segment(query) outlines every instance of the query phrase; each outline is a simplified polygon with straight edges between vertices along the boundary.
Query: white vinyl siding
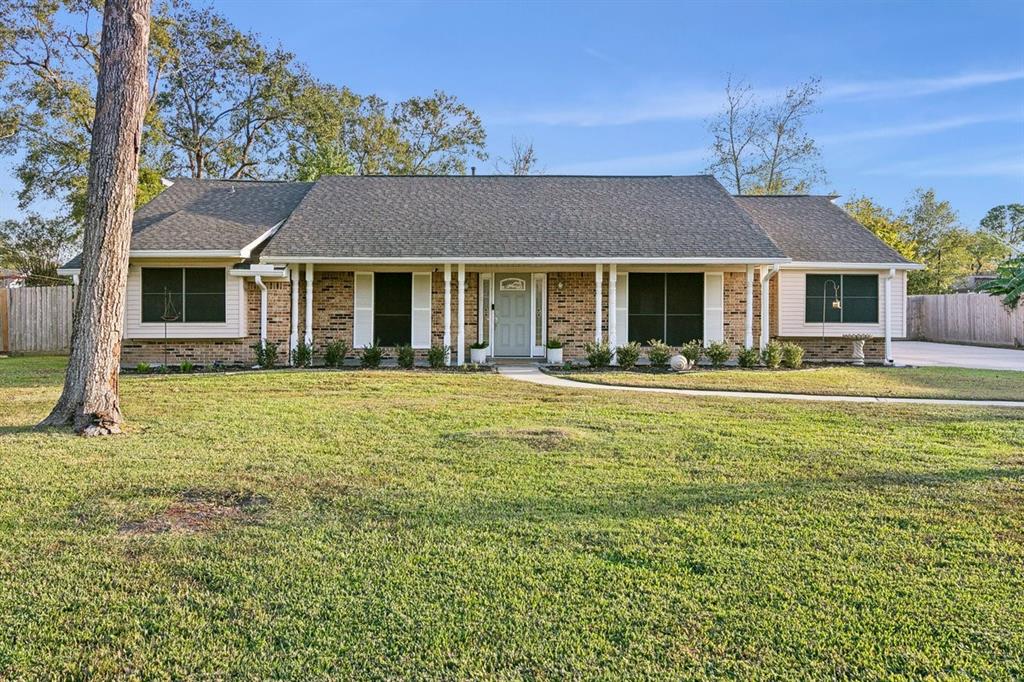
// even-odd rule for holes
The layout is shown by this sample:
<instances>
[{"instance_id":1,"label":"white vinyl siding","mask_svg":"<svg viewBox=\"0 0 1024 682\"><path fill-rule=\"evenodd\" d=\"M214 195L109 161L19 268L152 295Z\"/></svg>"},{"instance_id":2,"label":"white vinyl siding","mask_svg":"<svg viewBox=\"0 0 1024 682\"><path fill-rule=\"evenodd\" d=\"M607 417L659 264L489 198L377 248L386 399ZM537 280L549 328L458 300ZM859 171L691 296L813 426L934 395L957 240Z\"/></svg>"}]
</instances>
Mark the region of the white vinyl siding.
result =
<instances>
[{"instance_id":1,"label":"white vinyl siding","mask_svg":"<svg viewBox=\"0 0 1024 682\"><path fill-rule=\"evenodd\" d=\"M806 274L825 274L831 272L827 270L808 271L783 269L778 273L779 299L778 317L780 337L820 337L823 331L821 322L805 322L806 302ZM825 337L839 337L846 334L864 333L883 337L885 328L885 297L884 292L886 271L872 270L841 270L842 274L863 274L878 275L878 286L879 314L877 323L843 323L829 322L824 325ZM892 333L895 338L906 337L906 271L896 271L892 284Z\"/></svg>"},{"instance_id":2,"label":"white vinyl siding","mask_svg":"<svg viewBox=\"0 0 1024 682\"><path fill-rule=\"evenodd\" d=\"M704 344L724 340L724 274L720 272L706 272L704 280Z\"/></svg>"},{"instance_id":3,"label":"white vinyl siding","mask_svg":"<svg viewBox=\"0 0 1024 682\"><path fill-rule=\"evenodd\" d=\"M412 273L412 347L420 349L429 348L431 344L431 284L432 276L431 273Z\"/></svg>"},{"instance_id":4,"label":"white vinyl siding","mask_svg":"<svg viewBox=\"0 0 1024 682\"><path fill-rule=\"evenodd\" d=\"M356 272L354 276L354 292L353 331L353 347L358 349L373 344L373 315L374 277L372 272Z\"/></svg>"},{"instance_id":5,"label":"white vinyl siding","mask_svg":"<svg viewBox=\"0 0 1024 682\"><path fill-rule=\"evenodd\" d=\"M142 267L212 267L211 263L202 261L160 260L143 263L130 263L126 291L125 316L123 337L130 339L161 339L166 337L175 339L240 338L247 336L246 322L245 283L243 278L228 275L229 264L224 263L225 291L225 322L177 323L165 325L161 322L142 322Z\"/></svg>"},{"instance_id":6,"label":"white vinyl siding","mask_svg":"<svg viewBox=\"0 0 1024 682\"><path fill-rule=\"evenodd\" d=\"M620 273L617 274L616 293L616 337L619 345L628 343L628 273Z\"/></svg>"}]
</instances>

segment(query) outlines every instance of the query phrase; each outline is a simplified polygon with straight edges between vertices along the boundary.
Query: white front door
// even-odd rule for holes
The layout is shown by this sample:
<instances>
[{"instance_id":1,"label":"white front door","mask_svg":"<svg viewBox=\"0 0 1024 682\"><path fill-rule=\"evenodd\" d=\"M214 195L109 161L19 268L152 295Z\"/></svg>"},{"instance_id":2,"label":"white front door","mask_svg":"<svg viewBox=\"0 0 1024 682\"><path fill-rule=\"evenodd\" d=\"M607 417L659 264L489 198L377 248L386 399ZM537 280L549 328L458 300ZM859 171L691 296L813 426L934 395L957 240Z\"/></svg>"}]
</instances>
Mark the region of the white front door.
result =
<instances>
[{"instance_id":1,"label":"white front door","mask_svg":"<svg viewBox=\"0 0 1024 682\"><path fill-rule=\"evenodd\" d=\"M494 337L493 352L495 356L527 357L531 355L531 314L532 276L528 274L494 274Z\"/></svg>"}]
</instances>

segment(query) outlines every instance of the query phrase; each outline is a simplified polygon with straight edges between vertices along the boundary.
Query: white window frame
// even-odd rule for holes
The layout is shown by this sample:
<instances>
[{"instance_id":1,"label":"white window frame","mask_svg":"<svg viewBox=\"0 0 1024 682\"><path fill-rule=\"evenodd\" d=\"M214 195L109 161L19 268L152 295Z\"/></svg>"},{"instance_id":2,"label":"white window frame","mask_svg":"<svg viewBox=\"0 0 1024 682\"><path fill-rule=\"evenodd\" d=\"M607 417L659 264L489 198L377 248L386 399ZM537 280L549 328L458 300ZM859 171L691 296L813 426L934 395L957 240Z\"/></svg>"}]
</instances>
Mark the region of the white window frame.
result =
<instances>
[{"instance_id":1,"label":"white window frame","mask_svg":"<svg viewBox=\"0 0 1024 682\"><path fill-rule=\"evenodd\" d=\"M704 272L704 337L703 341L705 345L712 342L724 340L724 272ZM718 281L717 288L719 295L716 301L717 305L709 305L709 280L716 278ZM713 320L717 318L717 325Z\"/></svg>"},{"instance_id":2,"label":"white window frame","mask_svg":"<svg viewBox=\"0 0 1024 682\"><path fill-rule=\"evenodd\" d=\"M547 273L534 273L531 278L531 289L530 293L531 301L531 353L532 357L541 357L546 354L547 332ZM540 345L536 345L537 333L537 309L536 311L538 288L540 286L539 292L541 296L541 321L541 341Z\"/></svg>"},{"instance_id":3,"label":"white window frame","mask_svg":"<svg viewBox=\"0 0 1024 682\"><path fill-rule=\"evenodd\" d=\"M370 271L362 271L353 273L353 338L352 343L353 349L361 348L366 345L371 345L375 343L374 326L375 282L374 272ZM358 306L359 293L360 288L358 283L361 276L369 276L369 297L370 305L362 307ZM357 339L357 331L360 326L358 323L360 311L368 312L368 326L369 330L368 343L362 343L361 339Z\"/></svg>"},{"instance_id":4,"label":"white window frame","mask_svg":"<svg viewBox=\"0 0 1024 682\"><path fill-rule=\"evenodd\" d=\"M413 272L411 284L411 333L410 338L412 347L416 349L425 349L430 348L432 341L432 316L431 312L432 286L432 272ZM427 306L417 307L416 303L417 278L426 278ZM422 330L417 329L417 311L421 314L425 313L426 325L425 343L416 343L417 332Z\"/></svg>"},{"instance_id":5,"label":"white window frame","mask_svg":"<svg viewBox=\"0 0 1024 682\"><path fill-rule=\"evenodd\" d=\"M492 354L493 336L493 298L494 294L493 285L493 273L485 273L481 272L479 275L479 281L478 304L477 337L479 341L486 335L488 344L486 351L488 356ZM484 322L485 306L483 292L487 290L487 303L492 309L487 316L487 330L484 329Z\"/></svg>"}]
</instances>

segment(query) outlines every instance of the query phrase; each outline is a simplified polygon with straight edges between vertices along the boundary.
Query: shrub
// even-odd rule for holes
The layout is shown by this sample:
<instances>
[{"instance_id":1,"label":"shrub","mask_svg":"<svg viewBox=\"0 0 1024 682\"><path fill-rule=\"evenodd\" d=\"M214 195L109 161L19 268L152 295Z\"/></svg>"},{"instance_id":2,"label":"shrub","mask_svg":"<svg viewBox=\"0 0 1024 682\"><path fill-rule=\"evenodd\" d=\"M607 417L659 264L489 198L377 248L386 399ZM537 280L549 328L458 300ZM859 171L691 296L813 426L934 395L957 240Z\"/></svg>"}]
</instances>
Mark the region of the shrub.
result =
<instances>
[{"instance_id":1,"label":"shrub","mask_svg":"<svg viewBox=\"0 0 1024 682\"><path fill-rule=\"evenodd\" d=\"M770 369L778 369L782 359L782 345L776 341L771 341L762 351L761 356L763 363Z\"/></svg>"},{"instance_id":2,"label":"shrub","mask_svg":"<svg viewBox=\"0 0 1024 682\"><path fill-rule=\"evenodd\" d=\"M556 338L551 338L547 341L546 348L551 349L558 349L563 348L564 344L560 339Z\"/></svg>"},{"instance_id":3,"label":"shrub","mask_svg":"<svg viewBox=\"0 0 1024 682\"><path fill-rule=\"evenodd\" d=\"M726 341L717 341L710 344L703 350L714 368L720 368L731 358L732 354L731 346Z\"/></svg>"},{"instance_id":4,"label":"shrub","mask_svg":"<svg viewBox=\"0 0 1024 682\"><path fill-rule=\"evenodd\" d=\"M790 342L782 344L781 353L781 364L790 369L798 369L802 366L803 358L805 351L802 347L797 344Z\"/></svg>"},{"instance_id":5,"label":"shrub","mask_svg":"<svg viewBox=\"0 0 1024 682\"><path fill-rule=\"evenodd\" d=\"M383 349L376 340L374 343L363 347L360 360L362 368L378 368L383 357Z\"/></svg>"},{"instance_id":6,"label":"shrub","mask_svg":"<svg viewBox=\"0 0 1024 682\"><path fill-rule=\"evenodd\" d=\"M397 348L397 363L401 368L408 369L413 369L415 362L415 353L411 345L402 345Z\"/></svg>"},{"instance_id":7,"label":"shrub","mask_svg":"<svg viewBox=\"0 0 1024 682\"><path fill-rule=\"evenodd\" d=\"M489 346L488 342L484 341L479 341L470 345L470 349L477 350L485 349Z\"/></svg>"},{"instance_id":8,"label":"shrub","mask_svg":"<svg viewBox=\"0 0 1024 682\"><path fill-rule=\"evenodd\" d=\"M699 361L704 353L704 351L701 340L695 339L682 345L680 353L685 357L690 365L696 365Z\"/></svg>"},{"instance_id":9,"label":"shrub","mask_svg":"<svg viewBox=\"0 0 1024 682\"><path fill-rule=\"evenodd\" d=\"M609 344L604 341L599 342L590 342L585 344L584 349L587 359L591 367L604 367L610 365L612 358L612 350Z\"/></svg>"},{"instance_id":10,"label":"shrub","mask_svg":"<svg viewBox=\"0 0 1024 682\"><path fill-rule=\"evenodd\" d=\"M350 349L347 343L343 341L334 341L326 345L324 355L325 364L330 367L339 367L343 366L345 358Z\"/></svg>"},{"instance_id":11,"label":"shrub","mask_svg":"<svg viewBox=\"0 0 1024 682\"><path fill-rule=\"evenodd\" d=\"M666 344L660 340L653 339L647 342L649 347L647 354L649 360L652 366L667 366L672 354L671 348Z\"/></svg>"},{"instance_id":12,"label":"shrub","mask_svg":"<svg viewBox=\"0 0 1024 682\"><path fill-rule=\"evenodd\" d=\"M748 348L741 348L737 353L737 358L739 366L743 368L752 368L757 365L760 359L760 350L755 347L750 347Z\"/></svg>"},{"instance_id":13,"label":"shrub","mask_svg":"<svg viewBox=\"0 0 1024 682\"><path fill-rule=\"evenodd\" d=\"M312 362L312 347L303 340L298 342L293 353L293 362L296 367L309 367Z\"/></svg>"},{"instance_id":14,"label":"shrub","mask_svg":"<svg viewBox=\"0 0 1024 682\"><path fill-rule=\"evenodd\" d=\"M151 367L149 363L143 362L139 362L135 367L135 371L138 373L148 373L151 371Z\"/></svg>"},{"instance_id":15,"label":"shrub","mask_svg":"<svg viewBox=\"0 0 1024 682\"><path fill-rule=\"evenodd\" d=\"M634 367L639 359L641 352L641 348L639 342L631 342L617 347L616 352L616 356L619 366L626 369Z\"/></svg>"},{"instance_id":16,"label":"shrub","mask_svg":"<svg viewBox=\"0 0 1024 682\"><path fill-rule=\"evenodd\" d=\"M180 363L179 368L180 372L185 373L190 373L194 371L195 367L193 363L189 361L185 360Z\"/></svg>"},{"instance_id":17,"label":"shrub","mask_svg":"<svg viewBox=\"0 0 1024 682\"><path fill-rule=\"evenodd\" d=\"M265 369L269 369L274 367L277 361L278 345L277 343L267 341L265 342L259 342L251 345L255 356L255 364L260 367Z\"/></svg>"},{"instance_id":18,"label":"shrub","mask_svg":"<svg viewBox=\"0 0 1024 682\"><path fill-rule=\"evenodd\" d=\"M433 345L430 348L427 353L427 358L429 366L434 369L443 368L446 364L450 351L450 347Z\"/></svg>"}]
</instances>

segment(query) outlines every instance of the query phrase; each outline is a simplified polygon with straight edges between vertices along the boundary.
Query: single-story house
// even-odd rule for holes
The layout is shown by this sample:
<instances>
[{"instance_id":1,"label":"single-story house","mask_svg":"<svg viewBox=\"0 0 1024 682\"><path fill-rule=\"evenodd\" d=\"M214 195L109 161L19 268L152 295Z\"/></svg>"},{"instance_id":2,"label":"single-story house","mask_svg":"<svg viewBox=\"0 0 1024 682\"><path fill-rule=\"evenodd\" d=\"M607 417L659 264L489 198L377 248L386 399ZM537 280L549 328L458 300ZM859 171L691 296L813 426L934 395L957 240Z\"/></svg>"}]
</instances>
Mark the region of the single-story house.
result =
<instances>
[{"instance_id":1,"label":"single-story house","mask_svg":"<svg viewBox=\"0 0 1024 682\"><path fill-rule=\"evenodd\" d=\"M567 176L325 177L313 183L177 179L135 214L122 345L122 363L160 362L166 347L173 361L250 363L253 343L263 339L291 349L303 339L320 358L327 343L345 341L355 355L374 340L387 347L409 344L421 354L434 344L451 347L451 363L465 363L471 343L486 342L488 357L541 358L550 339L562 340L566 359L582 358L585 343L601 339L614 345L660 339L675 347L694 339L749 347L777 339L800 343L811 360L851 358L850 334L871 335L865 349L869 361L892 361L891 340L906 334L905 298L907 270L917 268L848 216L826 196L733 196L711 176L588 177ZM60 269L61 274L79 275L77 258Z\"/></svg>"}]
</instances>

